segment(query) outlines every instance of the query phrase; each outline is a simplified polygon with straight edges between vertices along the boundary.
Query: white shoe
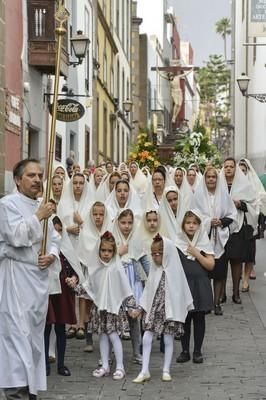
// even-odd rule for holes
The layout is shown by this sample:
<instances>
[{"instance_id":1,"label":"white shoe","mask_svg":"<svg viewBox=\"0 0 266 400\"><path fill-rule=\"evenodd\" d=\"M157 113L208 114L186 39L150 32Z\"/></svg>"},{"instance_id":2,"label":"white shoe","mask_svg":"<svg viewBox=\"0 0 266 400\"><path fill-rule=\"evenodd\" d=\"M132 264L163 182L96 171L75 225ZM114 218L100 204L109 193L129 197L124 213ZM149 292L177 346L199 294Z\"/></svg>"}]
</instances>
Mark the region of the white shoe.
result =
<instances>
[{"instance_id":1,"label":"white shoe","mask_svg":"<svg viewBox=\"0 0 266 400\"><path fill-rule=\"evenodd\" d=\"M146 382L150 380L151 378L151 377L150 373L144 373L146 374L141 373L131 382L135 383L139 383L138 384Z\"/></svg>"},{"instance_id":2,"label":"white shoe","mask_svg":"<svg viewBox=\"0 0 266 400\"><path fill-rule=\"evenodd\" d=\"M125 378L125 371L121 369L116 369L116 370L113 374L113 379L116 380L121 380Z\"/></svg>"},{"instance_id":3,"label":"white shoe","mask_svg":"<svg viewBox=\"0 0 266 400\"><path fill-rule=\"evenodd\" d=\"M104 369L106 368L101 367L97 369L95 369L92 373L93 377L98 378L109 376L110 372L111 371Z\"/></svg>"},{"instance_id":4,"label":"white shoe","mask_svg":"<svg viewBox=\"0 0 266 400\"><path fill-rule=\"evenodd\" d=\"M168 382L172 381L172 378L169 372L163 372L162 377L162 381L164 382Z\"/></svg>"}]
</instances>

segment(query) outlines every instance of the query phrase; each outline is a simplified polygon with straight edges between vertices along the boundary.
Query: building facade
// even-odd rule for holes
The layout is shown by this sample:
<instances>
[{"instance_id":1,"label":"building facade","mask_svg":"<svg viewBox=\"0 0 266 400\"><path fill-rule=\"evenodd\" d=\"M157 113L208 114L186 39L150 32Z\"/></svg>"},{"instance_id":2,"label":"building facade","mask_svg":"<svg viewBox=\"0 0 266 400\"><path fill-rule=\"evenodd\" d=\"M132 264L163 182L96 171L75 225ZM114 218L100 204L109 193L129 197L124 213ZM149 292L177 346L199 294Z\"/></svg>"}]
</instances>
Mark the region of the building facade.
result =
<instances>
[{"instance_id":1,"label":"building facade","mask_svg":"<svg viewBox=\"0 0 266 400\"><path fill-rule=\"evenodd\" d=\"M260 46L260 44L265 43L265 37L251 36L250 28L251 2L247 0L241 2L234 0L232 3L232 58L234 61L234 65L232 77L232 93L233 107L232 118L235 128L234 143L234 147L233 151L236 158L246 157L249 158L259 173L263 173L266 157L266 108L265 103L261 103L254 99L242 96L236 80L243 73L248 74L250 81L248 93L266 93L265 54L265 46ZM253 46L246 46L249 42ZM264 12L262 8L259 9Z\"/></svg>"},{"instance_id":2,"label":"building facade","mask_svg":"<svg viewBox=\"0 0 266 400\"><path fill-rule=\"evenodd\" d=\"M5 89L4 91L5 85L5 26L5 0L0 0L0 33L1 31L0 40L0 197L5 194Z\"/></svg>"}]
</instances>

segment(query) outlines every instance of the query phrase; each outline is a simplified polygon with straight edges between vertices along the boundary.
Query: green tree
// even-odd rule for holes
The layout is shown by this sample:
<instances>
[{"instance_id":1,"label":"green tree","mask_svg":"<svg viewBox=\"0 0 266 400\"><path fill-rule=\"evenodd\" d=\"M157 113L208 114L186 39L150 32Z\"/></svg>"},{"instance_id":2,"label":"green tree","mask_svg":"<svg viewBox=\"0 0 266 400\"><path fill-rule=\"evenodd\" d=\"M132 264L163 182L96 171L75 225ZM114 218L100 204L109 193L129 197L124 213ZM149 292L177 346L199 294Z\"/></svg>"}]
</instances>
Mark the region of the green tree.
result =
<instances>
[{"instance_id":1,"label":"green tree","mask_svg":"<svg viewBox=\"0 0 266 400\"><path fill-rule=\"evenodd\" d=\"M209 110L213 110L213 115L211 119L211 127L214 127L216 123L215 118L217 114L224 114L227 116L229 115L230 103L230 84L231 74L230 70L227 66L223 59L222 55L214 55L209 55L209 59L206 63L206 66L200 69L198 73L198 77L200 89L201 104L207 105Z\"/></svg>"},{"instance_id":2,"label":"green tree","mask_svg":"<svg viewBox=\"0 0 266 400\"><path fill-rule=\"evenodd\" d=\"M226 17L222 18L218 21L215 23L216 33L221 35L223 39L224 43L224 59L227 60L227 36L231 34L231 23L229 18Z\"/></svg>"}]
</instances>

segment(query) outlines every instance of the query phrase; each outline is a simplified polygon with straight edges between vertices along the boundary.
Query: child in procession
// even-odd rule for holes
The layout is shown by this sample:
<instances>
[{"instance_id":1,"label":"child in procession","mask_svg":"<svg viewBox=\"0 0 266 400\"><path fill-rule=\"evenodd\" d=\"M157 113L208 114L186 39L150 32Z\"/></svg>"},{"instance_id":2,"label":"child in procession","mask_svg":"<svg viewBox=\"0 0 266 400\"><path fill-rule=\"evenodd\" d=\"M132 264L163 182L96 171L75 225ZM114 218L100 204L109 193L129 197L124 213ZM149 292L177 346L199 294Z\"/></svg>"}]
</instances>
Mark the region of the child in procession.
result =
<instances>
[{"instance_id":1,"label":"child in procession","mask_svg":"<svg viewBox=\"0 0 266 400\"><path fill-rule=\"evenodd\" d=\"M88 276L86 281L83 285L76 288L76 291L81 292L85 290L93 301L92 314L92 321L93 331L99 334L99 343L102 366L94 370L92 374L95 378L101 378L110 374L109 360L110 344L112 345L116 361L116 368L112 378L119 381L125 377L125 371L123 361L123 350L120 335L123 331L123 323L124 319L122 305L124 302L128 309L130 315L136 304L131 289L126 276L123 270L120 259L117 253L117 249L115 240L112 234L107 231L101 237L90 255L90 259L88 263Z\"/></svg>"},{"instance_id":2,"label":"child in procession","mask_svg":"<svg viewBox=\"0 0 266 400\"><path fill-rule=\"evenodd\" d=\"M164 361L162 375L162 380L168 382L172 380L170 373L170 368L172 359L174 342L174 335L183 333L183 324L189 310L193 309L193 300L187 282L175 245L169 239L164 238L157 234L151 246L151 253L153 261L147 281L140 302L139 309L132 312L133 317L139 317L143 312L143 326L144 330L143 343L143 359L141 371L133 383L142 383L151 379L149 368L150 357L152 346L153 334L164 334L164 342L165 346Z\"/></svg>"},{"instance_id":3,"label":"child in procession","mask_svg":"<svg viewBox=\"0 0 266 400\"><path fill-rule=\"evenodd\" d=\"M141 260L145 257L140 240L136 236L136 232L134 232L134 216L132 210L126 209L121 212L115 220L113 229L113 233L116 240L119 255L127 277L135 298L137 305L139 302L140 296L142 295L144 283L147 277L141 264ZM130 331L130 335L133 349L133 362L139 364L143 361L140 353L141 337L139 320L133 319L128 314L128 322Z\"/></svg>"},{"instance_id":4,"label":"child in procession","mask_svg":"<svg viewBox=\"0 0 266 400\"><path fill-rule=\"evenodd\" d=\"M177 244L179 254L187 279L193 298L194 310L189 312L186 319L184 327L184 335L181 337L182 351L176 361L181 364L190 360L190 354L189 349L190 345L191 323L193 319L194 331L194 342L193 363L203 363L203 358L201 350L205 334L205 314L213 309L213 298L210 280L207 273L214 268L215 263L214 256L214 252L206 231L203 226L200 216L196 211L187 211L184 216L182 224L182 231L178 233Z\"/></svg>"}]
</instances>

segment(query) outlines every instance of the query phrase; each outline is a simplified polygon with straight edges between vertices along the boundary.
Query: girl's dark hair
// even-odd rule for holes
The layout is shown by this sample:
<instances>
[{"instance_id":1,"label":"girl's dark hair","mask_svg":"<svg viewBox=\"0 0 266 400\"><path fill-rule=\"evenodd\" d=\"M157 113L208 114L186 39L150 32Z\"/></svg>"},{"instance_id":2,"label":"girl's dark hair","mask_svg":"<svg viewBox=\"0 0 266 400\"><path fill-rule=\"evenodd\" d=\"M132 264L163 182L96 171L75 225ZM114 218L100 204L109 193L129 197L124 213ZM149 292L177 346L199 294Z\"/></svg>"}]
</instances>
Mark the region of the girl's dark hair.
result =
<instances>
[{"instance_id":1,"label":"girl's dark hair","mask_svg":"<svg viewBox=\"0 0 266 400\"><path fill-rule=\"evenodd\" d=\"M153 239L151 246L155 245L159 245L159 250L163 252L163 239L158 232L157 234Z\"/></svg>"},{"instance_id":2,"label":"girl's dark hair","mask_svg":"<svg viewBox=\"0 0 266 400\"><path fill-rule=\"evenodd\" d=\"M130 190L130 186L128 181L122 179L118 179L120 180L116 181L115 186L115 191L117 188L118 184L122 183L127 185L129 190Z\"/></svg>"},{"instance_id":3,"label":"girl's dark hair","mask_svg":"<svg viewBox=\"0 0 266 400\"><path fill-rule=\"evenodd\" d=\"M194 217L199 225L201 224L201 219L195 214L191 211L187 211L184 215L184 216L181 227L182 227L183 232L184 230L184 226L186 222L187 219L193 217Z\"/></svg>"},{"instance_id":4,"label":"girl's dark hair","mask_svg":"<svg viewBox=\"0 0 266 400\"><path fill-rule=\"evenodd\" d=\"M178 167L175 169L175 173L177 171L181 171L184 176L184 169L183 171L182 167Z\"/></svg>"},{"instance_id":5,"label":"girl's dark hair","mask_svg":"<svg viewBox=\"0 0 266 400\"><path fill-rule=\"evenodd\" d=\"M113 246L114 256L117 252L117 248L115 239L111 232L107 231L100 237L100 247L101 249L101 244L104 242L110 243Z\"/></svg>"},{"instance_id":6,"label":"girl's dark hair","mask_svg":"<svg viewBox=\"0 0 266 400\"><path fill-rule=\"evenodd\" d=\"M62 226L62 223L59 217L57 216L56 216L52 219L53 225L60 224L58 225Z\"/></svg>"},{"instance_id":7,"label":"girl's dark hair","mask_svg":"<svg viewBox=\"0 0 266 400\"><path fill-rule=\"evenodd\" d=\"M118 221L119 221L124 217L131 216L134 222L134 215L131 209L126 209L124 210L120 213L118 217Z\"/></svg>"},{"instance_id":8,"label":"girl's dark hair","mask_svg":"<svg viewBox=\"0 0 266 400\"><path fill-rule=\"evenodd\" d=\"M158 217L158 214L156 210L149 210L151 211L147 211L145 214L146 217L150 215L151 214L156 214Z\"/></svg>"}]
</instances>

